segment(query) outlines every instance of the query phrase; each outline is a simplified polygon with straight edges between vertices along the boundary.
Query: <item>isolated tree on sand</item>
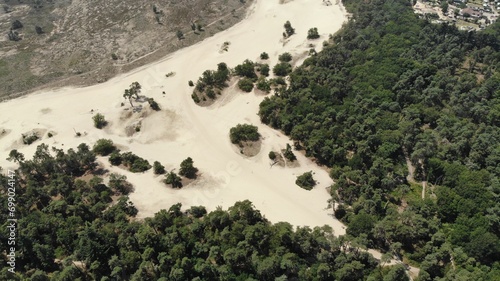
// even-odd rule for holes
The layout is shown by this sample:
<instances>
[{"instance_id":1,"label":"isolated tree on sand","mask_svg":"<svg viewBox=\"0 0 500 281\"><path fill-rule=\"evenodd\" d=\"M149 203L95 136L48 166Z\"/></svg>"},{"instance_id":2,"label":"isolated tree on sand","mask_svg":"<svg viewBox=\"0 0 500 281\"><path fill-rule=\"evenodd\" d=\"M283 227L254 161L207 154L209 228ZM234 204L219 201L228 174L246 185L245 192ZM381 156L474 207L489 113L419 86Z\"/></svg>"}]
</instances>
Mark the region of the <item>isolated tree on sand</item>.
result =
<instances>
[{"instance_id":1,"label":"isolated tree on sand","mask_svg":"<svg viewBox=\"0 0 500 281\"><path fill-rule=\"evenodd\" d=\"M157 175L161 174L165 174L166 172L165 167L158 161L154 161L153 166L154 174L158 174Z\"/></svg>"},{"instance_id":2,"label":"isolated tree on sand","mask_svg":"<svg viewBox=\"0 0 500 281\"><path fill-rule=\"evenodd\" d=\"M311 171L298 176L295 183L302 188L307 190L311 190L316 184Z\"/></svg>"},{"instance_id":3,"label":"isolated tree on sand","mask_svg":"<svg viewBox=\"0 0 500 281\"><path fill-rule=\"evenodd\" d=\"M141 85L137 82L133 82L130 86L129 89L125 89L123 96L126 99L128 99L131 105L131 107L134 107L131 100L132 97L136 97L134 98L137 99L139 98L139 94L141 89Z\"/></svg>"},{"instance_id":4,"label":"isolated tree on sand","mask_svg":"<svg viewBox=\"0 0 500 281\"><path fill-rule=\"evenodd\" d=\"M181 188L182 186L181 178L174 172L172 170L171 172L167 174L166 179L163 181L167 184L169 184L174 188Z\"/></svg>"},{"instance_id":5,"label":"isolated tree on sand","mask_svg":"<svg viewBox=\"0 0 500 281\"><path fill-rule=\"evenodd\" d=\"M309 29L307 39L316 39L320 37L319 34L318 30L315 26L314 28Z\"/></svg>"},{"instance_id":6,"label":"isolated tree on sand","mask_svg":"<svg viewBox=\"0 0 500 281\"><path fill-rule=\"evenodd\" d=\"M286 34L286 37L289 37L295 33L295 29L292 27L290 22L288 20L284 25L285 30Z\"/></svg>"},{"instance_id":7,"label":"isolated tree on sand","mask_svg":"<svg viewBox=\"0 0 500 281\"><path fill-rule=\"evenodd\" d=\"M139 98L139 94L141 90L142 87L141 86L138 82L133 82L130 86L130 90L131 94L135 96L136 100L137 99Z\"/></svg>"},{"instance_id":8,"label":"isolated tree on sand","mask_svg":"<svg viewBox=\"0 0 500 281\"><path fill-rule=\"evenodd\" d=\"M194 163L191 157L189 157L185 159L185 160L181 162L180 167L179 174L188 178L192 179L196 177L196 174L198 170L193 164Z\"/></svg>"},{"instance_id":9,"label":"isolated tree on sand","mask_svg":"<svg viewBox=\"0 0 500 281\"><path fill-rule=\"evenodd\" d=\"M99 113L95 115L94 114L93 118L92 118L94 122L94 126L99 129L101 129L107 125L107 121L105 119L104 115L103 115Z\"/></svg>"}]
</instances>

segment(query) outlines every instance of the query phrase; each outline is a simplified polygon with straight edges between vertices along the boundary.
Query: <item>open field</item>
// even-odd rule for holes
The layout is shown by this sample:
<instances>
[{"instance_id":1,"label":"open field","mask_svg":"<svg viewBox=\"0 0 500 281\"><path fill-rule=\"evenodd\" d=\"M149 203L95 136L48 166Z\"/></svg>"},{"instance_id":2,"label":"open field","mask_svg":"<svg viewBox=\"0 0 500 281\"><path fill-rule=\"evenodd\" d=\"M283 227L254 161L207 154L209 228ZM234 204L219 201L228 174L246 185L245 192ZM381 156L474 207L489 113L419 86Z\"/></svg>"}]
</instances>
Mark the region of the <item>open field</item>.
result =
<instances>
[{"instance_id":1,"label":"open field","mask_svg":"<svg viewBox=\"0 0 500 281\"><path fill-rule=\"evenodd\" d=\"M103 1L51 1L47 0L29 1L12 1L4 0L0 9L0 99L19 95L49 86L90 85L107 80L116 75L157 60L169 53L197 42L231 26L242 19L252 0L189 0L181 1L163 0L152 2L143 0L135 1L119 1L115 0ZM10 41L7 35L16 19L22 23L22 28L13 30L19 34L20 41ZM184 39L179 40L176 34L180 30L184 35ZM193 23L196 33L192 31ZM37 25L41 30L36 30Z\"/></svg>"}]
</instances>

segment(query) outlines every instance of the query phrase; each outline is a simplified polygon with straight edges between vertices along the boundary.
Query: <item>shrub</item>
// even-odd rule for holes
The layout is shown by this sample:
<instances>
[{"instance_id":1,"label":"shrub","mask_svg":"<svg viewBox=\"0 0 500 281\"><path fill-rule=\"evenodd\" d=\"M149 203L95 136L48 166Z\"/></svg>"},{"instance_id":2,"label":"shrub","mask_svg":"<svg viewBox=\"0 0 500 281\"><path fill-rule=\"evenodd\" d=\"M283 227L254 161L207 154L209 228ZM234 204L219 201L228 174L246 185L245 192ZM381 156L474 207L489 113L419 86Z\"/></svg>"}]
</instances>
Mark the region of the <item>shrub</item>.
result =
<instances>
[{"instance_id":1,"label":"shrub","mask_svg":"<svg viewBox=\"0 0 500 281\"><path fill-rule=\"evenodd\" d=\"M285 151L283 154L286 159L290 161L295 161L296 159L296 157L292 151L291 147L288 143Z\"/></svg>"},{"instance_id":2,"label":"shrub","mask_svg":"<svg viewBox=\"0 0 500 281\"><path fill-rule=\"evenodd\" d=\"M307 37L307 39L316 39L320 37L318 31L319 30L315 27L310 29L309 29Z\"/></svg>"},{"instance_id":3,"label":"shrub","mask_svg":"<svg viewBox=\"0 0 500 281\"><path fill-rule=\"evenodd\" d=\"M107 121L105 119L104 115L97 113L97 114L92 117L92 118L94 122L94 126L99 129L101 129L107 125Z\"/></svg>"},{"instance_id":4,"label":"shrub","mask_svg":"<svg viewBox=\"0 0 500 281\"><path fill-rule=\"evenodd\" d=\"M251 92L254 86L253 81L251 79L247 78L242 78L238 83L238 87L243 91L247 92Z\"/></svg>"},{"instance_id":5,"label":"shrub","mask_svg":"<svg viewBox=\"0 0 500 281\"><path fill-rule=\"evenodd\" d=\"M154 174L160 175L158 174L165 174L166 172L165 168L160 162L156 161L155 160L153 164L153 168Z\"/></svg>"},{"instance_id":6,"label":"shrub","mask_svg":"<svg viewBox=\"0 0 500 281\"><path fill-rule=\"evenodd\" d=\"M153 98L149 98L148 101L148 102L150 106L153 110L158 111L160 110L160 108L158 104Z\"/></svg>"},{"instance_id":7,"label":"shrub","mask_svg":"<svg viewBox=\"0 0 500 281\"><path fill-rule=\"evenodd\" d=\"M41 29L43 28L39 26L35 26L35 32L39 35L44 33L43 29Z\"/></svg>"},{"instance_id":8,"label":"shrub","mask_svg":"<svg viewBox=\"0 0 500 281\"><path fill-rule=\"evenodd\" d=\"M113 60L118 60L118 56L114 53L112 53L111 56Z\"/></svg>"},{"instance_id":9,"label":"shrub","mask_svg":"<svg viewBox=\"0 0 500 281\"><path fill-rule=\"evenodd\" d=\"M311 190L316 184L316 183L312 175L312 172L310 171L298 176L295 183L302 188L307 190Z\"/></svg>"},{"instance_id":10,"label":"shrub","mask_svg":"<svg viewBox=\"0 0 500 281\"><path fill-rule=\"evenodd\" d=\"M215 96L215 91L211 88L210 88L206 91L206 95L211 99L215 99L216 95Z\"/></svg>"},{"instance_id":11,"label":"shrub","mask_svg":"<svg viewBox=\"0 0 500 281\"><path fill-rule=\"evenodd\" d=\"M287 76L291 71L292 73L292 67L289 63L285 62L281 62L274 66L273 71L274 75L279 76Z\"/></svg>"},{"instance_id":12,"label":"shrub","mask_svg":"<svg viewBox=\"0 0 500 281\"><path fill-rule=\"evenodd\" d=\"M265 52L264 52L260 54L260 58L263 60L265 60L269 59L269 55Z\"/></svg>"},{"instance_id":13,"label":"shrub","mask_svg":"<svg viewBox=\"0 0 500 281\"><path fill-rule=\"evenodd\" d=\"M34 142L40 138L36 132L32 132L32 133L24 135L24 134L22 135L23 143L24 144L29 145L33 143Z\"/></svg>"},{"instance_id":14,"label":"shrub","mask_svg":"<svg viewBox=\"0 0 500 281\"><path fill-rule=\"evenodd\" d=\"M122 159L121 155L117 149L110 154L109 160L110 164L116 166L121 165L122 161Z\"/></svg>"},{"instance_id":15,"label":"shrub","mask_svg":"<svg viewBox=\"0 0 500 281\"><path fill-rule=\"evenodd\" d=\"M277 77L275 78L270 80L270 83L273 85L284 85L282 86L286 85L286 82L283 77Z\"/></svg>"},{"instance_id":16,"label":"shrub","mask_svg":"<svg viewBox=\"0 0 500 281\"><path fill-rule=\"evenodd\" d=\"M20 41L21 39L21 38L18 32L13 30L10 30L8 33L8 37L10 41Z\"/></svg>"},{"instance_id":17,"label":"shrub","mask_svg":"<svg viewBox=\"0 0 500 281\"><path fill-rule=\"evenodd\" d=\"M264 64L260 66L260 74L267 77L268 75L269 77L269 74L270 68L268 64Z\"/></svg>"},{"instance_id":18,"label":"shrub","mask_svg":"<svg viewBox=\"0 0 500 281\"><path fill-rule=\"evenodd\" d=\"M133 187L132 184L126 181L127 177L126 176L114 173L110 173L109 183L109 187L119 192L124 195L127 195L133 191Z\"/></svg>"},{"instance_id":19,"label":"shrub","mask_svg":"<svg viewBox=\"0 0 500 281\"><path fill-rule=\"evenodd\" d=\"M192 158L189 157L187 158L181 162L180 167L179 174L186 177L191 179L196 177L196 172L197 174L198 170L196 167L194 167Z\"/></svg>"},{"instance_id":20,"label":"shrub","mask_svg":"<svg viewBox=\"0 0 500 281\"><path fill-rule=\"evenodd\" d=\"M275 152L274 151L270 151L268 156L270 156L268 157L272 160L275 160L277 156Z\"/></svg>"},{"instance_id":21,"label":"shrub","mask_svg":"<svg viewBox=\"0 0 500 281\"><path fill-rule=\"evenodd\" d=\"M256 84L257 89L258 89L267 93L269 93L271 89L270 83L264 78L259 78L259 79Z\"/></svg>"},{"instance_id":22,"label":"shrub","mask_svg":"<svg viewBox=\"0 0 500 281\"><path fill-rule=\"evenodd\" d=\"M179 40L180 40L184 39L184 35L182 31L178 30L177 32L176 30L176 35Z\"/></svg>"},{"instance_id":23,"label":"shrub","mask_svg":"<svg viewBox=\"0 0 500 281\"><path fill-rule=\"evenodd\" d=\"M49 138L53 137L53 134L50 132L48 132L47 137Z\"/></svg>"},{"instance_id":24,"label":"shrub","mask_svg":"<svg viewBox=\"0 0 500 281\"><path fill-rule=\"evenodd\" d=\"M188 211L192 216L196 218L200 218L207 214L207 211L205 207L203 206L192 206Z\"/></svg>"},{"instance_id":25,"label":"shrub","mask_svg":"<svg viewBox=\"0 0 500 281\"><path fill-rule=\"evenodd\" d=\"M288 37L294 34L295 33L295 29L292 27L290 22L288 21L284 24L285 32L287 33L284 33L284 37Z\"/></svg>"},{"instance_id":26,"label":"shrub","mask_svg":"<svg viewBox=\"0 0 500 281\"><path fill-rule=\"evenodd\" d=\"M282 62L275 65L275 67L273 69L273 73L278 76L287 76L292 70L292 66L287 62Z\"/></svg>"},{"instance_id":27,"label":"shrub","mask_svg":"<svg viewBox=\"0 0 500 281\"><path fill-rule=\"evenodd\" d=\"M290 62L292 59L292 55L290 53L286 52L282 54L278 56L278 58L280 62Z\"/></svg>"},{"instance_id":28,"label":"shrub","mask_svg":"<svg viewBox=\"0 0 500 281\"><path fill-rule=\"evenodd\" d=\"M193 93L191 96L193 100L195 103L199 103L200 101L200 100L197 94Z\"/></svg>"},{"instance_id":29,"label":"shrub","mask_svg":"<svg viewBox=\"0 0 500 281\"><path fill-rule=\"evenodd\" d=\"M191 88L192 86L193 88L194 84L192 80L190 80L189 79L188 84Z\"/></svg>"},{"instance_id":30,"label":"shrub","mask_svg":"<svg viewBox=\"0 0 500 281\"><path fill-rule=\"evenodd\" d=\"M260 136L258 132L258 128L255 126L248 124L238 124L238 125L230 129L230 139L233 144L237 144L242 142L243 141L255 141L259 140Z\"/></svg>"},{"instance_id":31,"label":"shrub","mask_svg":"<svg viewBox=\"0 0 500 281\"><path fill-rule=\"evenodd\" d=\"M148 170L152 167L151 166L148 161L136 155L131 152L126 152L121 155L122 161L124 165L128 167L130 171L134 173L143 172Z\"/></svg>"},{"instance_id":32,"label":"shrub","mask_svg":"<svg viewBox=\"0 0 500 281\"><path fill-rule=\"evenodd\" d=\"M164 181L164 183L169 184L174 188L180 188L182 187L182 183L181 179L175 172L171 171L166 177Z\"/></svg>"},{"instance_id":33,"label":"shrub","mask_svg":"<svg viewBox=\"0 0 500 281\"><path fill-rule=\"evenodd\" d=\"M251 79L255 79L258 77L257 76L254 69L255 66L253 62L247 59L241 64L236 66L235 68L235 72L237 76L250 78Z\"/></svg>"},{"instance_id":34,"label":"shrub","mask_svg":"<svg viewBox=\"0 0 500 281\"><path fill-rule=\"evenodd\" d=\"M93 152L99 155L106 156L110 154L116 150L116 146L114 144L112 140L108 139L100 139L94 144L93 148Z\"/></svg>"},{"instance_id":35,"label":"shrub","mask_svg":"<svg viewBox=\"0 0 500 281\"><path fill-rule=\"evenodd\" d=\"M23 28L23 24L18 20L14 20L16 21L12 22L11 29L13 30Z\"/></svg>"}]
</instances>

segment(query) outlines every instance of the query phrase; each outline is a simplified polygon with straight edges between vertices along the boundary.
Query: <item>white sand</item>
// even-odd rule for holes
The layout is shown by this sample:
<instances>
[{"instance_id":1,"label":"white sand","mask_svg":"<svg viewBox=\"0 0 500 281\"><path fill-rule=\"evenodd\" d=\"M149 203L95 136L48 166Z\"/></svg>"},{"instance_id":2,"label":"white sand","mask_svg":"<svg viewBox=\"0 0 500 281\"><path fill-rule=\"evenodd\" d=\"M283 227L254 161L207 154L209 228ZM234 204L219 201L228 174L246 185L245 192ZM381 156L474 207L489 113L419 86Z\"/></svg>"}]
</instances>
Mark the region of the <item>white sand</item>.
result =
<instances>
[{"instance_id":1,"label":"white sand","mask_svg":"<svg viewBox=\"0 0 500 281\"><path fill-rule=\"evenodd\" d=\"M218 62L226 62L230 68L247 59L258 61L259 53L266 51L271 57L269 62L272 67L276 63L278 55L286 51L298 56L308 52L310 43L315 44L318 52L323 41L340 28L346 17L340 5L324 6L321 0L295 0L285 4L279 4L279 0L256 0L249 13L248 18L233 27L195 45L181 50L160 61L120 76L105 83L85 88L67 88L44 91L0 104L0 129L11 130L8 134L0 137L0 150L4 156L0 158L0 165L5 169L14 166L5 160L10 150L16 148L30 158L39 143L44 142L51 146L67 149L84 142L91 145L100 138L109 138L125 150L129 150L151 162L157 160L163 163L168 170L179 167L180 162L188 156L192 158L202 174L198 181L180 190L174 190L160 182L163 177L154 176L151 170L142 174L133 174L116 167L110 167L106 158L99 158L101 162L112 171L124 174L137 190L129 196L139 210L139 217L152 216L155 212L179 202L186 208L195 205L205 205L209 211L219 206L226 208L240 200L249 199L272 222L287 221L295 225L321 226L330 224L337 235L346 233L342 224L333 218L331 209L326 209L329 196L326 189L332 182L326 171L296 152L301 167L295 168L270 167L268 156L269 151L283 149L291 141L281 133L261 124L257 114L262 95L234 91L209 108L198 107L191 99L192 88L188 86L187 80L195 81L205 69L215 69ZM124 89L137 80L143 87L143 94L158 101L163 110L144 119L141 132L131 137L125 135L124 127L133 121L119 119L129 104L122 97ZM263 139L262 152L253 158L243 158L229 141L228 130L238 123L250 123L258 126ZM46 132L42 140L27 146L20 143L21 134L36 129L57 132L53 138L47 138ZM305 191L294 184L296 176L307 171L313 171L315 179L320 183L311 191ZM99 130L93 127L91 109L104 115L110 123L107 129ZM282 36L286 19L290 21L296 32L284 45ZM312 41L305 40L310 27L317 27L321 35L320 39ZM231 42L228 52L220 53L220 46L226 41ZM176 72L175 76L166 79L165 74L171 71ZM87 134L76 139L74 130ZM125 107L120 107L121 102L125 102Z\"/></svg>"}]
</instances>

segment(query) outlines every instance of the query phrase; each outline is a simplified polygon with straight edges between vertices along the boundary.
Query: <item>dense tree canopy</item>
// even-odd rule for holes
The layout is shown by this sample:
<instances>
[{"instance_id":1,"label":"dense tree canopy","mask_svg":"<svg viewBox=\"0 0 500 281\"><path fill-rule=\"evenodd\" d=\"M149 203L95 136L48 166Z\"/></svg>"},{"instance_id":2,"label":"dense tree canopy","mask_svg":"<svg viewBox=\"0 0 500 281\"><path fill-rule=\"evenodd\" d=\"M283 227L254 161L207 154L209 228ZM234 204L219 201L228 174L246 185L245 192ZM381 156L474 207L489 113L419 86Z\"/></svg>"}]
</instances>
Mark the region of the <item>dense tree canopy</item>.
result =
<instances>
[{"instance_id":1,"label":"dense tree canopy","mask_svg":"<svg viewBox=\"0 0 500 281\"><path fill-rule=\"evenodd\" d=\"M288 134L306 153L331 168L331 175L336 182L331 189L332 199L340 201L339 213L348 225L348 232L354 235L367 235L369 245L389 250L396 245L401 245L401 252L413 262L422 264L421 280L431 280L442 277L450 279L467 266L466 258L452 269L447 265L458 253L481 263L475 273L486 281L499 276L500 244L499 235L500 153L500 23L495 23L483 32L461 32L456 27L445 24L432 24L414 14L408 1L371 1L345 0L345 4L353 17L340 32L333 36L333 43L291 73L289 88L261 102L259 114L263 122ZM427 187L422 199L422 186ZM440 244L433 240L438 236L441 240Z\"/></svg>"}]
</instances>

